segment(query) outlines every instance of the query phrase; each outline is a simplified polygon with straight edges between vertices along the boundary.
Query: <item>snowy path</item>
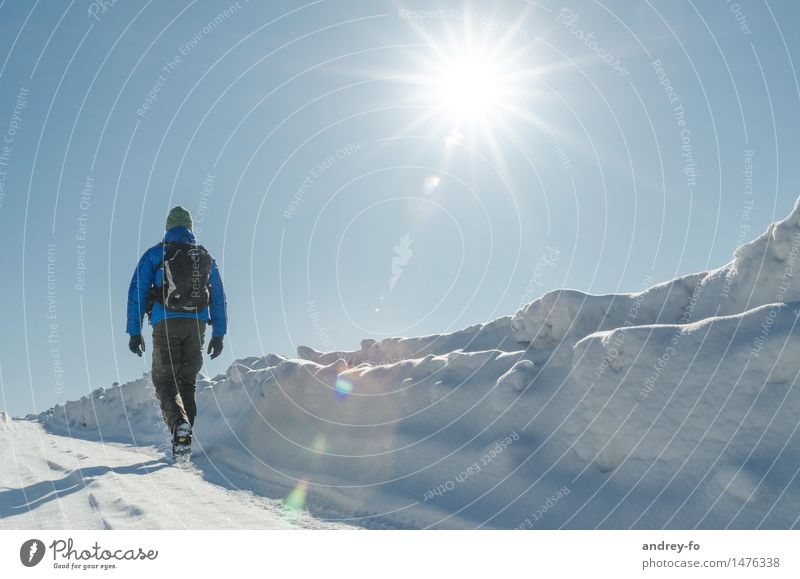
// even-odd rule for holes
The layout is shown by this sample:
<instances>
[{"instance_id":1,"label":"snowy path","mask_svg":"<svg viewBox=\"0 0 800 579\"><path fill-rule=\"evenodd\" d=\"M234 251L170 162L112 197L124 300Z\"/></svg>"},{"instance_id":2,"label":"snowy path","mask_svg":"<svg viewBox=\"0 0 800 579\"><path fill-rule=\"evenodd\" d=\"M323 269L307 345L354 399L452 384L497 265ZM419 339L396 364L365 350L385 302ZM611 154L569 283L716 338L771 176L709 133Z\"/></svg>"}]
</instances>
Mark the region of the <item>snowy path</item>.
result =
<instances>
[{"instance_id":1,"label":"snowy path","mask_svg":"<svg viewBox=\"0 0 800 579\"><path fill-rule=\"evenodd\" d=\"M46 433L38 423L15 419L0 429L0 529L95 529L204 529L243 529L338 528L342 527L314 519L305 513L288 512L279 501L263 498L244 491L232 491L205 481L194 467L180 468L169 464L157 449L83 440Z\"/></svg>"}]
</instances>

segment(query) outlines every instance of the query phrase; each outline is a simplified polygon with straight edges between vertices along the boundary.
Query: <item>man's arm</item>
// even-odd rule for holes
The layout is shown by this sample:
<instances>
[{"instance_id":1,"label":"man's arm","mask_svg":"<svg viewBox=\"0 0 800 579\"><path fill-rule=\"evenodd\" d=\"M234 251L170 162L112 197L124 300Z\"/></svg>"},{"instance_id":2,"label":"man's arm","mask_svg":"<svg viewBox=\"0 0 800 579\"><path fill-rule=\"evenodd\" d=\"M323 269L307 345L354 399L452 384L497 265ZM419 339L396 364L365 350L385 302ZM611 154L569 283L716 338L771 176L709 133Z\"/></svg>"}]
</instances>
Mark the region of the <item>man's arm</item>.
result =
<instances>
[{"instance_id":1,"label":"man's arm","mask_svg":"<svg viewBox=\"0 0 800 579\"><path fill-rule=\"evenodd\" d=\"M212 337L221 337L225 335L227 331L227 318L226 299L222 279L216 261L212 261L212 267L210 276L211 294L211 300L209 313L211 323L213 328Z\"/></svg>"},{"instance_id":2,"label":"man's arm","mask_svg":"<svg viewBox=\"0 0 800 579\"><path fill-rule=\"evenodd\" d=\"M129 287L127 311L127 333L133 336L140 335L142 330L142 323L146 308L149 290L154 281L155 274L151 255L152 251L148 250L140 259L135 270Z\"/></svg>"}]
</instances>

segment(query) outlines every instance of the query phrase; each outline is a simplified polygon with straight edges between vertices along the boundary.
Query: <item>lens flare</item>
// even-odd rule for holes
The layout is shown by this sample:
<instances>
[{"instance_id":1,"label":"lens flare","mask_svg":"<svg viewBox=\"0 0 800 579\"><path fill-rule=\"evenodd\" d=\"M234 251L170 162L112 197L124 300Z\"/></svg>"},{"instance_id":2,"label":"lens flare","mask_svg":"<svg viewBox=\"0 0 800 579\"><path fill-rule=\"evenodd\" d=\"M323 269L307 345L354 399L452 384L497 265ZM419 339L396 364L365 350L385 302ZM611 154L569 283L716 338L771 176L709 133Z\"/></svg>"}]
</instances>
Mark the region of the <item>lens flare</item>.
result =
<instances>
[{"instance_id":1,"label":"lens flare","mask_svg":"<svg viewBox=\"0 0 800 579\"><path fill-rule=\"evenodd\" d=\"M319 453L323 453L327 450L328 446L327 440L325 436L320 434L316 436L311 446L313 450Z\"/></svg>"},{"instance_id":2,"label":"lens flare","mask_svg":"<svg viewBox=\"0 0 800 579\"><path fill-rule=\"evenodd\" d=\"M290 511L301 511L305 504L308 485L307 480L300 480L288 496L283 501L285 507Z\"/></svg>"},{"instance_id":3,"label":"lens flare","mask_svg":"<svg viewBox=\"0 0 800 579\"><path fill-rule=\"evenodd\" d=\"M334 389L334 393L337 398L345 398L353 391L354 387L353 383L346 379L340 376L336 380Z\"/></svg>"},{"instance_id":4,"label":"lens flare","mask_svg":"<svg viewBox=\"0 0 800 579\"><path fill-rule=\"evenodd\" d=\"M463 138L463 134L458 130L452 130L450 134L445 139L446 146L448 150L452 149L461 143Z\"/></svg>"},{"instance_id":5,"label":"lens flare","mask_svg":"<svg viewBox=\"0 0 800 579\"><path fill-rule=\"evenodd\" d=\"M426 176L423 182L423 192L428 195L431 195L438 187L441 181L440 177L436 176Z\"/></svg>"}]
</instances>

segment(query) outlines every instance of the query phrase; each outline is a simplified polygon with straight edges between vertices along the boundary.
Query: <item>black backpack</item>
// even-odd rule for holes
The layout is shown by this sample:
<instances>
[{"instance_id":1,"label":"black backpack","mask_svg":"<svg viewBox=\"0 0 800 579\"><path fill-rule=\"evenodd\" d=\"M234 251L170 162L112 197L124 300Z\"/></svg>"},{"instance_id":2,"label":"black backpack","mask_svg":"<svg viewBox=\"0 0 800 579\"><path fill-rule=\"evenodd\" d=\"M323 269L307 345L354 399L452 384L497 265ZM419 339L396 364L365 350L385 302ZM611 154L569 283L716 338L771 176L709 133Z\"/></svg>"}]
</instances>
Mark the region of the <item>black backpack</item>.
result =
<instances>
[{"instance_id":1,"label":"black backpack","mask_svg":"<svg viewBox=\"0 0 800 579\"><path fill-rule=\"evenodd\" d=\"M209 305L210 301L209 285L212 266L212 258L208 252L203 246L194 244L177 242L163 243L164 251L164 258L160 265L162 272L162 280L161 287L155 287L151 289L151 301L161 303L166 310L171 311L194 313L201 311Z\"/></svg>"}]
</instances>

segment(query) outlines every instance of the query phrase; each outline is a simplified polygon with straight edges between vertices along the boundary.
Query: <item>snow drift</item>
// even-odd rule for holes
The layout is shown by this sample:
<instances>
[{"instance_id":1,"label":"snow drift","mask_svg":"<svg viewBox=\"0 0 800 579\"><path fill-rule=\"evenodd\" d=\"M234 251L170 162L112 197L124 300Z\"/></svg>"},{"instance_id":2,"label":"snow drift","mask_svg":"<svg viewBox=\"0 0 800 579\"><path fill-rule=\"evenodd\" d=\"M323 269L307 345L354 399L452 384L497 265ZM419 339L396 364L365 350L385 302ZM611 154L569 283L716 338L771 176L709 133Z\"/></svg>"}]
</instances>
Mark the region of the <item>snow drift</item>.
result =
<instances>
[{"instance_id":1,"label":"snow drift","mask_svg":"<svg viewBox=\"0 0 800 579\"><path fill-rule=\"evenodd\" d=\"M622 327L653 324L683 324L711 317L738 314L761 305L800 301L800 284L792 284L793 272L800 250L800 205L796 205L791 214L783 220L773 224L755 240L737 249L731 262L716 270L688 275L652 287L640 293L603 295L592 295L573 290L555 290L532 302L515 314L511 322L516 340L529 343L536 348L548 348L567 342L570 346L590 333Z\"/></svg>"},{"instance_id":2,"label":"snow drift","mask_svg":"<svg viewBox=\"0 0 800 579\"><path fill-rule=\"evenodd\" d=\"M800 519L798 396L800 288L792 279L800 244L800 207L735 253L733 260L720 269L685 276L637 293L596 296L568 289L549 292L513 315L446 335L363 341L358 350L325 353L301 346L296 359L272 355L237 360L224 375L199 382L195 462L210 480L239 485L272 496L293 496L314 514L370 527L636 528L793 528ZM39 415L50 431L153 444L165 438L148 376L128 384L100 390Z\"/></svg>"}]
</instances>

